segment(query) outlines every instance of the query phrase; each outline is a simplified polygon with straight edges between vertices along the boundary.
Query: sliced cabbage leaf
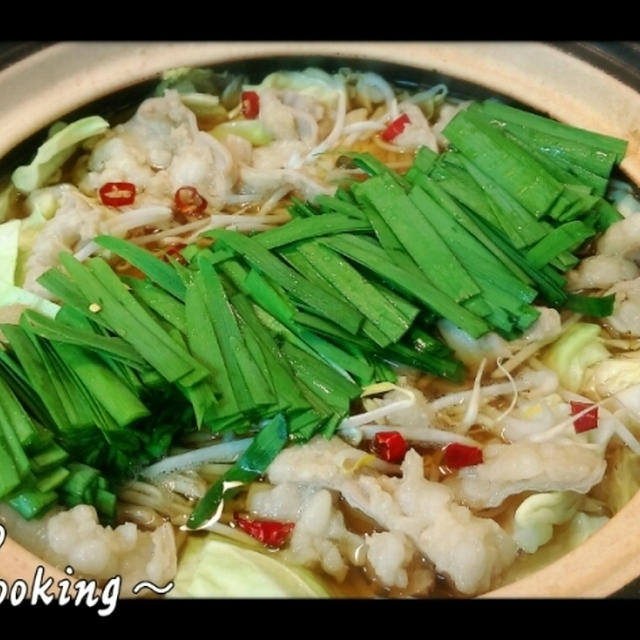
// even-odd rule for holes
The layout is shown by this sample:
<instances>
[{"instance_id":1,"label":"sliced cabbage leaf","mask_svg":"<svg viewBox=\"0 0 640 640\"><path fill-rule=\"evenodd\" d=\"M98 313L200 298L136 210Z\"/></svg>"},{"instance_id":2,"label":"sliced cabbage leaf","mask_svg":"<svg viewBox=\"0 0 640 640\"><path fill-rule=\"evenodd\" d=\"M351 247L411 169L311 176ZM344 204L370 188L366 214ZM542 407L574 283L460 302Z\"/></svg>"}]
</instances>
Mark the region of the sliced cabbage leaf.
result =
<instances>
[{"instance_id":1,"label":"sliced cabbage leaf","mask_svg":"<svg viewBox=\"0 0 640 640\"><path fill-rule=\"evenodd\" d=\"M594 498L599 499L606 503L614 514L623 508L633 497L640 488L640 457L627 447L617 447L611 451L607 471L601 483L592 490L591 494Z\"/></svg>"},{"instance_id":2,"label":"sliced cabbage leaf","mask_svg":"<svg viewBox=\"0 0 640 640\"><path fill-rule=\"evenodd\" d=\"M155 95L163 95L166 89L174 89L181 93L197 92L210 93L215 93L217 89L213 70L202 68L179 67L162 72L162 81L156 86Z\"/></svg>"},{"instance_id":3,"label":"sliced cabbage leaf","mask_svg":"<svg viewBox=\"0 0 640 640\"><path fill-rule=\"evenodd\" d=\"M342 87L341 78L332 76L324 71L316 68L309 68L303 71L280 71L267 75L256 88L267 87L279 90L289 90L308 95L329 106L333 105L337 99L338 94Z\"/></svg>"},{"instance_id":4,"label":"sliced cabbage leaf","mask_svg":"<svg viewBox=\"0 0 640 640\"><path fill-rule=\"evenodd\" d=\"M636 421L636 422L640 421L640 383L631 386L618 393L616 398Z\"/></svg>"},{"instance_id":5,"label":"sliced cabbage leaf","mask_svg":"<svg viewBox=\"0 0 640 640\"><path fill-rule=\"evenodd\" d=\"M21 220L15 219L0 224L0 289L13 285L14 283L16 265L18 258L19 237L21 224Z\"/></svg>"},{"instance_id":6,"label":"sliced cabbage leaf","mask_svg":"<svg viewBox=\"0 0 640 640\"><path fill-rule=\"evenodd\" d=\"M339 71L343 77L346 84L348 93L354 102L359 106L364 107L368 111L372 111L376 105L386 102L389 106L396 100L395 109L397 113L397 103L394 89L383 77L376 73L372 72L360 72L352 70L348 68L343 68Z\"/></svg>"},{"instance_id":7,"label":"sliced cabbage leaf","mask_svg":"<svg viewBox=\"0 0 640 640\"><path fill-rule=\"evenodd\" d=\"M48 316L54 317L59 309L58 305L35 294L15 285L15 280L19 255L19 240L23 221L16 219L0 224L0 308L16 305L26 306L35 309Z\"/></svg>"},{"instance_id":8,"label":"sliced cabbage leaf","mask_svg":"<svg viewBox=\"0 0 640 640\"><path fill-rule=\"evenodd\" d=\"M614 357L599 362L591 366L586 370L583 384L583 388L604 397L619 393L633 386L640 384L640 359L635 358Z\"/></svg>"},{"instance_id":9,"label":"sliced cabbage leaf","mask_svg":"<svg viewBox=\"0 0 640 640\"><path fill-rule=\"evenodd\" d=\"M28 216L20 220L20 225L17 260L14 269L14 276L12 284L20 285L24 282L25 268L26 262L34 242L46 223L54 217L60 205L60 198L64 190L70 188L69 185L58 185L36 190L30 194L26 201L27 208L30 212Z\"/></svg>"},{"instance_id":10,"label":"sliced cabbage leaf","mask_svg":"<svg viewBox=\"0 0 640 640\"><path fill-rule=\"evenodd\" d=\"M606 516L591 515L583 512L578 512L573 518L566 533L567 537L567 543L570 549L576 548L595 533L611 519Z\"/></svg>"},{"instance_id":11,"label":"sliced cabbage leaf","mask_svg":"<svg viewBox=\"0 0 640 640\"><path fill-rule=\"evenodd\" d=\"M609 518L601 515L595 515L579 512L571 519L569 523L560 528L550 541L539 549L535 554L522 554L510 568L502 575L501 584L507 584L520 579L551 564L581 544L608 522Z\"/></svg>"},{"instance_id":12,"label":"sliced cabbage leaf","mask_svg":"<svg viewBox=\"0 0 640 640\"><path fill-rule=\"evenodd\" d=\"M54 318L61 307L55 303L36 294L17 286L12 285L6 286L2 285L0 288L0 308L14 305L18 305L34 309L49 317Z\"/></svg>"},{"instance_id":13,"label":"sliced cabbage leaf","mask_svg":"<svg viewBox=\"0 0 640 640\"><path fill-rule=\"evenodd\" d=\"M226 109L233 109L240 101L242 88L246 81L246 76L227 72L217 72L212 69L200 68L180 67L166 71L162 75L162 80L156 87L154 94L158 96L164 95L165 89L173 89L182 94L191 94L195 93L206 94L219 97L221 105Z\"/></svg>"},{"instance_id":14,"label":"sliced cabbage leaf","mask_svg":"<svg viewBox=\"0 0 640 640\"><path fill-rule=\"evenodd\" d=\"M600 329L599 325L588 323L576 323L560 336L560 338L549 347L542 358L543 362L558 375L561 385L567 389L575 392L581 389L586 369L591 365L609 358L610 354L603 344L599 341Z\"/></svg>"},{"instance_id":15,"label":"sliced cabbage leaf","mask_svg":"<svg viewBox=\"0 0 640 640\"><path fill-rule=\"evenodd\" d=\"M247 140L254 146L262 146L270 143L273 139L259 120L250 119L246 120L239 120L226 122L219 124L212 129L209 134L221 140L227 135L232 134L243 138Z\"/></svg>"},{"instance_id":16,"label":"sliced cabbage leaf","mask_svg":"<svg viewBox=\"0 0 640 640\"><path fill-rule=\"evenodd\" d=\"M183 104L193 112L196 116L210 120L217 120L222 121L227 119L227 110L220 103L220 99L216 96L210 94L194 92L180 94L180 98Z\"/></svg>"},{"instance_id":17,"label":"sliced cabbage leaf","mask_svg":"<svg viewBox=\"0 0 640 640\"><path fill-rule=\"evenodd\" d=\"M8 175L0 183L0 222L5 221L10 211L17 194L17 192Z\"/></svg>"},{"instance_id":18,"label":"sliced cabbage leaf","mask_svg":"<svg viewBox=\"0 0 640 640\"><path fill-rule=\"evenodd\" d=\"M633 357L612 357L594 364L586 370L582 386L582 392L604 398L615 395L616 399L629 413L636 422L640 424L640 359ZM631 356L635 354L625 354Z\"/></svg>"},{"instance_id":19,"label":"sliced cabbage leaf","mask_svg":"<svg viewBox=\"0 0 640 640\"><path fill-rule=\"evenodd\" d=\"M535 494L525 499L515 512L514 521L515 526L513 537L517 545L527 553L533 553L552 538L554 525L559 525L568 522L577 512L579 507L583 500L583 496L574 492L565 491Z\"/></svg>"},{"instance_id":20,"label":"sliced cabbage leaf","mask_svg":"<svg viewBox=\"0 0 640 640\"><path fill-rule=\"evenodd\" d=\"M85 140L105 132L109 127L109 123L100 116L89 116L67 125L61 130L56 133L40 146L32 162L28 165L18 167L12 174L13 185L20 191L28 193L46 184L47 182L74 152L79 144Z\"/></svg>"},{"instance_id":21,"label":"sliced cabbage leaf","mask_svg":"<svg viewBox=\"0 0 640 640\"><path fill-rule=\"evenodd\" d=\"M174 583L174 588L167 597L184 598L210 598L217 597L270 598L293 597L306 598L329 597L329 592L309 570L284 563L271 554L253 550L241 544L230 542L221 536L214 534L208 534L204 536L190 536L182 553Z\"/></svg>"}]
</instances>

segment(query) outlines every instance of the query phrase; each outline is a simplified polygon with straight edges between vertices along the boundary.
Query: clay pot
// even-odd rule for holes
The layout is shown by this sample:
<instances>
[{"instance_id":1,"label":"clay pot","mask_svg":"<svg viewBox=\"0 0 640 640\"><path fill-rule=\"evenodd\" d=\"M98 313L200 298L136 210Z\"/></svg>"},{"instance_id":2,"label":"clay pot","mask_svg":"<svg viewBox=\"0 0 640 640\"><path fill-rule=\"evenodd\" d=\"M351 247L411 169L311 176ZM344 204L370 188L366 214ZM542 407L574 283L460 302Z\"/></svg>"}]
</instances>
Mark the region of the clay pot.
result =
<instances>
[{"instance_id":1,"label":"clay pot","mask_svg":"<svg viewBox=\"0 0 640 640\"><path fill-rule=\"evenodd\" d=\"M219 67L263 64L270 71L269 59L287 57L299 68L301 58L317 67L329 62L332 66L350 65L356 68L394 69L395 75L408 68L414 79L423 75L425 81L447 77L484 88L488 92L502 94L569 124L627 139L630 147L621 168L634 181L640 185L640 93L601 69L550 45L535 43L303 43L215 43L68 43L46 46L0 70L0 157L60 117L109 94L155 77L162 70L180 66L215 65ZM553 564L521 580L485 595L505 597L546 597L605 596L615 592L640 575L640 495L636 496L620 513L582 545ZM8 539L0 551L0 575L4 580L32 574L39 561ZM278 60L281 69L285 61Z\"/></svg>"}]
</instances>

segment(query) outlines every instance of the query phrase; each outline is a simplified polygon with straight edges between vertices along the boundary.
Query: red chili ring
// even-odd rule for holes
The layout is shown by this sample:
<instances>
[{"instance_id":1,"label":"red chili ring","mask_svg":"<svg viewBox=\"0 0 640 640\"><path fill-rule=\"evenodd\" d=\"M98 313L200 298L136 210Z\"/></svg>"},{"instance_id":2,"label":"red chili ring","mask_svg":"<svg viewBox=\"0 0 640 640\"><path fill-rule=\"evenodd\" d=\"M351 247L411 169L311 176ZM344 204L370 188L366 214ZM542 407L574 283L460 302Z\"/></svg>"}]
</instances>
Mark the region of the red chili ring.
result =
<instances>
[{"instance_id":1,"label":"red chili ring","mask_svg":"<svg viewBox=\"0 0 640 640\"><path fill-rule=\"evenodd\" d=\"M196 188L191 186L182 186L174 193L174 204L175 208L178 212L188 216L198 215L204 212L208 205L207 199L201 196Z\"/></svg>"},{"instance_id":2,"label":"red chili ring","mask_svg":"<svg viewBox=\"0 0 640 640\"><path fill-rule=\"evenodd\" d=\"M133 183L127 182L107 182L99 189L99 193L102 203L108 206L112 206L117 207L129 205L134 203L136 195L136 187Z\"/></svg>"}]
</instances>

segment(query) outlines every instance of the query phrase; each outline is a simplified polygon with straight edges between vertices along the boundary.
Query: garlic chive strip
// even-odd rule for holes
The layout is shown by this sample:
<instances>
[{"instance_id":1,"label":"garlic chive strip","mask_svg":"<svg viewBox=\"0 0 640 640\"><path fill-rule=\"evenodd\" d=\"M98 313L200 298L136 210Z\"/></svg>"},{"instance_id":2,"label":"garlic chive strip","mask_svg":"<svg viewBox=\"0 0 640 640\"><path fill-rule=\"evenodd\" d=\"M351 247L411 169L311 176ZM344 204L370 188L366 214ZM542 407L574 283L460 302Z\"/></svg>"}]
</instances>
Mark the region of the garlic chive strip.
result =
<instances>
[{"instance_id":1,"label":"garlic chive strip","mask_svg":"<svg viewBox=\"0 0 640 640\"><path fill-rule=\"evenodd\" d=\"M222 242L239 254L256 269L262 272L285 289L293 296L316 310L319 314L331 320L339 316L344 327L352 334L356 334L364 319L362 314L341 298L333 296L322 290L319 290L273 255L256 241L241 234L229 231L218 230L213 232L211 236Z\"/></svg>"},{"instance_id":2,"label":"garlic chive strip","mask_svg":"<svg viewBox=\"0 0 640 640\"><path fill-rule=\"evenodd\" d=\"M191 356L178 346L144 310L127 291L122 283L101 258L94 258L88 263L92 268L82 265L69 254L61 254L60 260L83 295L92 301L100 304L101 310L98 315L103 317L108 327L132 345L148 363L171 383L188 376L195 376L194 383L204 378L207 373ZM95 269L110 281L108 285L96 276ZM87 308L81 310L86 316L93 315ZM123 300L133 303L125 306Z\"/></svg>"},{"instance_id":3,"label":"garlic chive strip","mask_svg":"<svg viewBox=\"0 0 640 640\"><path fill-rule=\"evenodd\" d=\"M137 351L121 338L115 337L109 337L78 329L53 320L33 310L26 310L22 316L26 321L31 331L37 335L45 338L96 350L104 353L128 365L138 369L142 368L145 364L144 360L139 356Z\"/></svg>"},{"instance_id":4,"label":"garlic chive strip","mask_svg":"<svg viewBox=\"0 0 640 640\"><path fill-rule=\"evenodd\" d=\"M104 235L96 237L94 241L99 245L109 250L126 260L139 269L154 282L180 300L184 301L185 293L185 285L177 272L169 265L145 250L122 239Z\"/></svg>"}]
</instances>

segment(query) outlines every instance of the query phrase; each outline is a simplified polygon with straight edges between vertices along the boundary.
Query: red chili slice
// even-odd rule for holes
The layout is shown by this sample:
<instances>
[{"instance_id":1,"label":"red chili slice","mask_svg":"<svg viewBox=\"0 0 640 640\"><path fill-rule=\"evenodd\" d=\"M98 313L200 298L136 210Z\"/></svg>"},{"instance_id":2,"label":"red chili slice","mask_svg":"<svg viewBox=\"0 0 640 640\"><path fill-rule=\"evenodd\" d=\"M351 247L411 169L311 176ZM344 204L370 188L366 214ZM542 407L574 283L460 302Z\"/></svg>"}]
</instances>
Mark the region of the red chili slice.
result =
<instances>
[{"instance_id":1,"label":"red chili slice","mask_svg":"<svg viewBox=\"0 0 640 640\"><path fill-rule=\"evenodd\" d=\"M255 91L246 91L241 94L243 116L248 119L254 119L258 116L260 107L259 96Z\"/></svg>"},{"instance_id":2,"label":"red chili slice","mask_svg":"<svg viewBox=\"0 0 640 640\"><path fill-rule=\"evenodd\" d=\"M480 448L466 445L459 443L451 443L444 448L444 464L451 469L459 469L464 467L477 465L483 463L483 453Z\"/></svg>"},{"instance_id":3,"label":"red chili slice","mask_svg":"<svg viewBox=\"0 0 640 640\"><path fill-rule=\"evenodd\" d=\"M204 212L207 207L208 203L204 197L200 195L196 188L191 186L182 186L174 193L174 206L177 211L187 216L196 216Z\"/></svg>"},{"instance_id":4,"label":"red chili slice","mask_svg":"<svg viewBox=\"0 0 640 640\"><path fill-rule=\"evenodd\" d=\"M99 193L102 203L108 206L118 207L133 204L135 200L136 192L136 188L134 184L129 182L107 182L99 189Z\"/></svg>"},{"instance_id":5,"label":"red chili slice","mask_svg":"<svg viewBox=\"0 0 640 640\"><path fill-rule=\"evenodd\" d=\"M580 413L590 408L592 409L574 420L574 428L576 433L582 433L594 429L598 427L598 407L591 403L576 402L570 401L571 415L575 415Z\"/></svg>"},{"instance_id":6,"label":"red chili slice","mask_svg":"<svg viewBox=\"0 0 640 640\"><path fill-rule=\"evenodd\" d=\"M388 125L386 129L382 132L381 137L385 142L390 142L403 132L407 124L411 122L407 114L402 114Z\"/></svg>"},{"instance_id":7,"label":"red chili slice","mask_svg":"<svg viewBox=\"0 0 640 640\"><path fill-rule=\"evenodd\" d=\"M274 547L281 547L286 541L294 527L296 523L283 523L274 521L252 520L237 513L233 516L238 527L259 541L266 545Z\"/></svg>"},{"instance_id":8,"label":"red chili slice","mask_svg":"<svg viewBox=\"0 0 640 640\"><path fill-rule=\"evenodd\" d=\"M386 432L379 432L375 434L373 444L373 449L377 456L383 460L392 463L399 463L404 459L407 449L407 445L403 436L398 431L390 431Z\"/></svg>"}]
</instances>

